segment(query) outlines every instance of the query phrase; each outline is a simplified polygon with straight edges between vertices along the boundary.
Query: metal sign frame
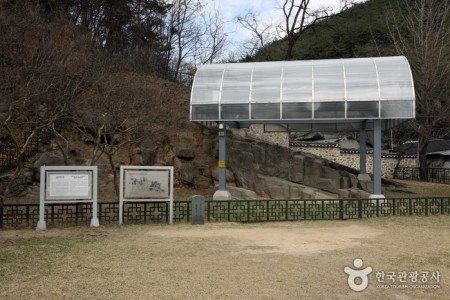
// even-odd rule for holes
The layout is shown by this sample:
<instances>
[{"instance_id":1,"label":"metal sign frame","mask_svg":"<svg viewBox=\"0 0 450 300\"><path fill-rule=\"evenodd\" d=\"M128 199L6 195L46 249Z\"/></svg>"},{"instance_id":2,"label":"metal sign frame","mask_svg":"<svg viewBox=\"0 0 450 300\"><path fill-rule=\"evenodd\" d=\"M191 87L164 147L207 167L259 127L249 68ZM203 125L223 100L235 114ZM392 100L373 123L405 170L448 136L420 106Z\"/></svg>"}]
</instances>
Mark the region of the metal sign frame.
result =
<instances>
[{"instance_id":1,"label":"metal sign frame","mask_svg":"<svg viewBox=\"0 0 450 300\"><path fill-rule=\"evenodd\" d=\"M45 211L45 204L50 203L92 203L92 217L90 227L99 227L99 222L97 210L98 175L97 166L41 166L40 171L40 196L39 219L36 230L46 230Z\"/></svg>"},{"instance_id":2,"label":"metal sign frame","mask_svg":"<svg viewBox=\"0 0 450 300\"><path fill-rule=\"evenodd\" d=\"M120 183L119 224L123 224L123 206L125 202L169 202L169 223L173 224L173 193L174 171L173 166L120 166Z\"/></svg>"}]
</instances>

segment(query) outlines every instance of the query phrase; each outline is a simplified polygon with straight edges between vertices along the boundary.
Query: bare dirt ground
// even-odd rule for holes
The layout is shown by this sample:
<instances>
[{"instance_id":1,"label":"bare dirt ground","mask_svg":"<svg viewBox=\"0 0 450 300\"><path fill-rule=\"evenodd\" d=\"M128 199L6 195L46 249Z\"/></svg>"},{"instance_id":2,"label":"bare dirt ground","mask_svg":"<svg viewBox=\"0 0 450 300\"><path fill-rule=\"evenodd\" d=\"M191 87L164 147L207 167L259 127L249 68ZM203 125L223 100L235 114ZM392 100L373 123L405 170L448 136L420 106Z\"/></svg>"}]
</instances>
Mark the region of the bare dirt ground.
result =
<instances>
[{"instance_id":1,"label":"bare dirt ground","mask_svg":"<svg viewBox=\"0 0 450 300\"><path fill-rule=\"evenodd\" d=\"M12 230L0 231L0 299L233 299L359 299L363 297L369 299L447 299L450 291L450 218L446 216L427 217L403 217L340 221L316 221L248 224L230 223L211 223L195 226L187 224L169 225L142 225L110 226L95 228L82 227L50 230L42 232L31 230ZM429 280L433 288L402 287L388 288L377 287L376 272L426 272L430 273L440 271L440 282ZM364 261L363 269L370 266L373 270L369 277L369 285L363 292L355 292L349 288L344 267L351 267L356 257ZM399 284L399 280L391 283L386 277L384 285ZM408 280L408 285L416 285Z\"/></svg>"},{"instance_id":2,"label":"bare dirt ground","mask_svg":"<svg viewBox=\"0 0 450 300\"><path fill-rule=\"evenodd\" d=\"M276 224L276 228L221 228L206 230L195 230L200 228L194 228L194 230L173 231L162 230L160 231L152 231L148 234L171 238L198 238L202 239L219 237L236 240L236 245L238 249L231 253L235 255L244 254L261 254L272 253L310 255L319 254L335 250L341 250L350 247L356 247L361 245L361 239L378 236L381 232L368 227L364 227L359 225L353 225L342 228L309 228L305 229L300 232L292 228Z\"/></svg>"}]
</instances>

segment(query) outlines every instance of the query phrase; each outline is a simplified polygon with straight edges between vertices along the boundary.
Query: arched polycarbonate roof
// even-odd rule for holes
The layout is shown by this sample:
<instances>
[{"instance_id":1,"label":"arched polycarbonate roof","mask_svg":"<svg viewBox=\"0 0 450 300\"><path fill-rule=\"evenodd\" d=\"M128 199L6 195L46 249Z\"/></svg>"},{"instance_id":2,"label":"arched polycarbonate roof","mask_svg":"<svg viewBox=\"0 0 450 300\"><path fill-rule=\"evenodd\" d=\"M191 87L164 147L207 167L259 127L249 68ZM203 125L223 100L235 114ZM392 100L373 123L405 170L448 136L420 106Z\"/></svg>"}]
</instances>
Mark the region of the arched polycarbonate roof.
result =
<instances>
[{"instance_id":1,"label":"arched polycarbonate roof","mask_svg":"<svg viewBox=\"0 0 450 300\"><path fill-rule=\"evenodd\" d=\"M355 121L376 119L393 120L415 118L415 99L413 82L409 63L404 56L392 57L360 58L323 60L239 63L204 65L199 67L194 79L191 96L191 121L214 121L252 123L312 123L336 121Z\"/></svg>"}]
</instances>

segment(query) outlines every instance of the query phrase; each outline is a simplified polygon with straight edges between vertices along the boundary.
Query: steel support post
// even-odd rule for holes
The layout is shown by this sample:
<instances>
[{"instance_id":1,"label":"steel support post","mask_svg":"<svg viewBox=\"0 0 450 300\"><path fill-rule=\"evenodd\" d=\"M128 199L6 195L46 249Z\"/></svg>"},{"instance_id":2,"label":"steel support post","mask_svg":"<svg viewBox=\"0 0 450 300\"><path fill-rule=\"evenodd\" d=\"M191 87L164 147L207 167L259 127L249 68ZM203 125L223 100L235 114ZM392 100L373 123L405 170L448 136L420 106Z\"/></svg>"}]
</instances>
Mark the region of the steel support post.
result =
<instances>
[{"instance_id":1,"label":"steel support post","mask_svg":"<svg viewBox=\"0 0 450 300\"><path fill-rule=\"evenodd\" d=\"M376 195L382 195L381 192L381 167L382 163L381 158L381 120L377 119L375 120L374 121L374 136L373 159L373 173L374 187L373 194Z\"/></svg>"},{"instance_id":2,"label":"steel support post","mask_svg":"<svg viewBox=\"0 0 450 300\"><path fill-rule=\"evenodd\" d=\"M363 125L361 129L360 130L360 174L365 174L367 173L366 164L366 134L365 125L363 122Z\"/></svg>"},{"instance_id":3,"label":"steel support post","mask_svg":"<svg viewBox=\"0 0 450 300\"><path fill-rule=\"evenodd\" d=\"M226 186L226 124L220 122L219 127L219 160L218 165L219 185L218 189L213 196L213 200L231 200L231 194L227 191Z\"/></svg>"},{"instance_id":4,"label":"steel support post","mask_svg":"<svg viewBox=\"0 0 450 300\"><path fill-rule=\"evenodd\" d=\"M224 191L226 190L226 131L225 124L221 123L219 129L219 160L218 164L219 180L219 190Z\"/></svg>"}]
</instances>

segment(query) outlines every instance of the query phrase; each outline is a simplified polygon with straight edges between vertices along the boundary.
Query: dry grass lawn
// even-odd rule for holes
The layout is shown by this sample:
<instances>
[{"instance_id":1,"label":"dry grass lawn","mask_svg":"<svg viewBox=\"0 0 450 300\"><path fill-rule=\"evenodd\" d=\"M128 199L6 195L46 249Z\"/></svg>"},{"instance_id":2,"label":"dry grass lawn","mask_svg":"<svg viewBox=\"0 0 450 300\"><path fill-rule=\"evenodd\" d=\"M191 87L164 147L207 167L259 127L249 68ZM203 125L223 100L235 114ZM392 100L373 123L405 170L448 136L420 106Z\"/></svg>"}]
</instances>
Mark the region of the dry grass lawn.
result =
<instances>
[{"instance_id":1,"label":"dry grass lawn","mask_svg":"<svg viewBox=\"0 0 450 300\"><path fill-rule=\"evenodd\" d=\"M436 183L406 180L390 179L391 184L383 184L383 194L387 197L450 197L450 184L440 184ZM392 188L395 183L396 187Z\"/></svg>"},{"instance_id":2,"label":"dry grass lawn","mask_svg":"<svg viewBox=\"0 0 450 300\"><path fill-rule=\"evenodd\" d=\"M229 223L211 223L200 226L192 226L188 224L171 225L141 225L109 226L93 229L82 227L63 229L53 229L43 232L31 230L12 230L0 231L0 299L312 299L447 299L450 292L450 216L431 216L427 217L401 217L340 221L315 221L247 224ZM440 289L388 289L378 288L375 273L380 272L440 272ZM347 276L342 269L347 266L352 267L354 258L361 258L364 262L363 268L369 266L373 268L367 289L359 293L351 290L347 284Z\"/></svg>"}]
</instances>

